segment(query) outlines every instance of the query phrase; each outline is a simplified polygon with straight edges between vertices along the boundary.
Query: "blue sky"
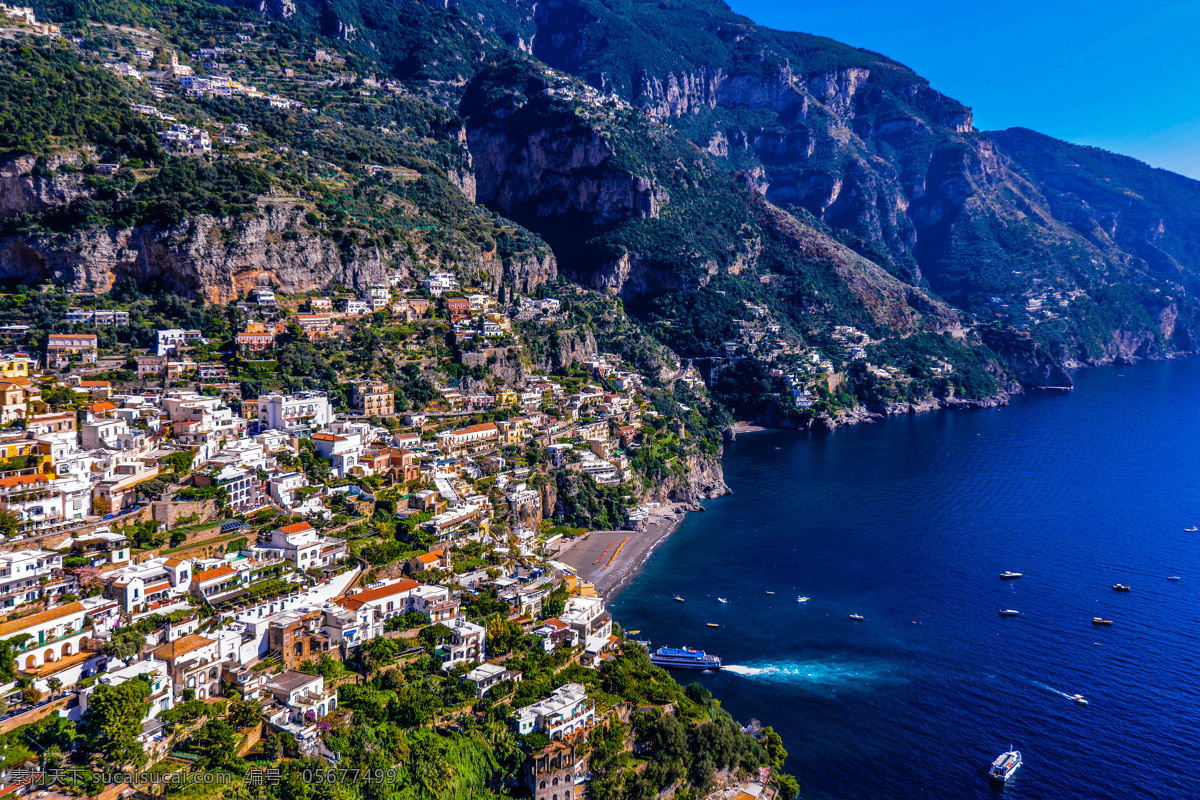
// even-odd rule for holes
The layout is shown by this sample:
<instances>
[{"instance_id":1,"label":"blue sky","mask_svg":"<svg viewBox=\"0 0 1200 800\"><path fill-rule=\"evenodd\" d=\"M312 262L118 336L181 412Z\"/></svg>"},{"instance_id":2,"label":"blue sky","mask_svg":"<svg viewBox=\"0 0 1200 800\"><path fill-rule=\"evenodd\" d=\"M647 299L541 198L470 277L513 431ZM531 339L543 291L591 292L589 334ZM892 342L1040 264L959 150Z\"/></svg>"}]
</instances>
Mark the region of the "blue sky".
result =
<instances>
[{"instance_id":1,"label":"blue sky","mask_svg":"<svg viewBox=\"0 0 1200 800\"><path fill-rule=\"evenodd\" d=\"M821 35L881 53L913 68L937 89L973 108L976 127L983 130L1022 126L1069 141L1098 146L1200 179L1200 0L854 0L846 2L791 0L727 0L735 10L763 25Z\"/></svg>"}]
</instances>

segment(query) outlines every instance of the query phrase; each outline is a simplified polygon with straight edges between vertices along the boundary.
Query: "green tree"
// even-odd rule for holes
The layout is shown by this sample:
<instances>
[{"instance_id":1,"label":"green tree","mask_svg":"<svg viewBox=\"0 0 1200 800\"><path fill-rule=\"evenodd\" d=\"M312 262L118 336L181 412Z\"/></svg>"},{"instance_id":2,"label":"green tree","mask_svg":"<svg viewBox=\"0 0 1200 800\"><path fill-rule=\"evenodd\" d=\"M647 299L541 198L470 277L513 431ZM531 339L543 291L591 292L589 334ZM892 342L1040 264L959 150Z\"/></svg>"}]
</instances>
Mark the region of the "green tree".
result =
<instances>
[{"instance_id":1,"label":"green tree","mask_svg":"<svg viewBox=\"0 0 1200 800\"><path fill-rule=\"evenodd\" d=\"M20 527L20 521L16 514L7 510L0 510L0 534L7 538L16 534Z\"/></svg>"},{"instance_id":2,"label":"green tree","mask_svg":"<svg viewBox=\"0 0 1200 800\"><path fill-rule=\"evenodd\" d=\"M52 696L57 694L63 685L62 680L56 677L51 677L47 679L47 684L52 694Z\"/></svg>"},{"instance_id":3,"label":"green tree","mask_svg":"<svg viewBox=\"0 0 1200 800\"><path fill-rule=\"evenodd\" d=\"M211 719L202 726L192 738L189 744L190 750L200 756L197 765L212 770L226 770L240 774L244 769L244 763L237 755L237 749L241 738L235 729L223 719Z\"/></svg>"},{"instance_id":4,"label":"green tree","mask_svg":"<svg viewBox=\"0 0 1200 800\"><path fill-rule=\"evenodd\" d=\"M140 653L145 644L145 638L143 634L131 627L124 627L117 630L109 641L103 646L102 651L105 655L125 661Z\"/></svg>"},{"instance_id":5,"label":"green tree","mask_svg":"<svg viewBox=\"0 0 1200 800\"><path fill-rule=\"evenodd\" d=\"M131 680L116 686L99 684L88 699L88 712L79 726L85 745L86 751L106 762L111 766L142 765L147 760L143 748L136 738L141 730L141 723L149 708L150 684L143 680Z\"/></svg>"},{"instance_id":6,"label":"green tree","mask_svg":"<svg viewBox=\"0 0 1200 800\"><path fill-rule=\"evenodd\" d=\"M788 751L784 748L782 738L772 727L768 726L763 729L762 742L773 767L777 770L782 769L788 755Z\"/></svg>"}]
</instances>

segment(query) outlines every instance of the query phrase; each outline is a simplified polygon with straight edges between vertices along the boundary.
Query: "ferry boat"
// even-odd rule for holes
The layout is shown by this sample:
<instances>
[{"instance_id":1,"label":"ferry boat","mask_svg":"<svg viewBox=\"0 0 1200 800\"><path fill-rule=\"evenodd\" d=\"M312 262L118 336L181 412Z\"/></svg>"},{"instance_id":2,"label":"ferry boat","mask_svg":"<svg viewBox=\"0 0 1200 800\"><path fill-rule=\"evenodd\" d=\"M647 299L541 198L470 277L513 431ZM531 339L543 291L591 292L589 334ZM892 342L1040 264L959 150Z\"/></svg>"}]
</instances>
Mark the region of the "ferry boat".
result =
<instances>
[{"instance_id":1,"label":"ferry boat","mask_svg":"<svg viewBox=\"0 0 1200 800\"><path fill-rule=\"evenodd\" d=\"M1113 586L1113 590L1120 592L1130 592L1130 586L1119 584Z\"/></svg>"},{"instance_id":2,"label":"ferry boat","mask_svg":"<svg viewBox=\"0 0 1200 800\"><path fill-rule=\"evenodd\" d=\"M1013 750L1002 754L994 760L989 771L989 775L992 780L997 782L1004 783L1012 777L1023 762L1020 752Z\"/></svg>"},{"instance_id":3,"label":"ferry boat","mask_svg":"<svg viewBox=\"0 0 1200 800\"><path fill-rule=\"evenodd\" d=\"M721 659L714 655L708 655L704 651L686 647L677 649L665 647L660 647L650 655L651 662L658 666L673 669L700 670L721 670Z\"/></svg>"},{"instance_id":4,"label":"ferry boat","mask_svg":"<svg viewBox=\"0 0 1200 800\"><path fill-rule=\"evenodd\" d=\"M1000 574L1001 580L1008 580L1021 578L1023 574L1018 572L1006 571Z\"/></svg>"},{"instance_id":5,"label":"ferry boat","mask_svg":"<svg viewBox=\"0 0 1200 800\"><path fill-rule=\"evenodd\" d=\"M1011 609L999 609L999 614L1003 616L1019 616L1019 611Z\"/></svg>"}]
</instances>

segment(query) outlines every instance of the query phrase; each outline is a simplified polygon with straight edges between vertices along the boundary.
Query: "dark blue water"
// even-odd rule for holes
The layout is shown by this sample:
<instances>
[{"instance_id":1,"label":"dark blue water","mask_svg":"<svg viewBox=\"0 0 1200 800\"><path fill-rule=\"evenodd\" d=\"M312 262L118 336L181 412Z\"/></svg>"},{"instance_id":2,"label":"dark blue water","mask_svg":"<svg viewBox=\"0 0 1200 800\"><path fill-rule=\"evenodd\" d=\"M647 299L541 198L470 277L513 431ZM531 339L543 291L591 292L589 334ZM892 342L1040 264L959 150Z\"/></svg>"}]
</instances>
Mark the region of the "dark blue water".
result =
<instances>
[{"instance_id":1,"label":"dark blue water","mask_svg":"<svg viewBox=\"0 0 1200 800\"><path fill-rule=\"evenodd\" d=\"M818 435L772 432L744 435L726 450L725 475L736 494L709 502L653 555L643 575L611 604L616 618L657 645L694 645L719 654L732 670L698 677L741 722L756 717L782 733L805 798L1142 798L1200 798L1200 535L1183 529L1200 522L1200 362L1189 361L1082 372L1072 394L1031 394L1002 409L920 415ZM1010 744L1023 752L1026 765L1004 789L989 787L985 767ZM1025 573L1019 581L1000 581L1005 569ZM1095 615L1114 620L1112 628L1092 626ZM1078 691L1091 702L1082 708L1068 698ZM1018 619L998 616L1001 607L1020 610ZM1116 582L1133 586L1129 595L1113 591Z\"/></svg>"}]
</instances>

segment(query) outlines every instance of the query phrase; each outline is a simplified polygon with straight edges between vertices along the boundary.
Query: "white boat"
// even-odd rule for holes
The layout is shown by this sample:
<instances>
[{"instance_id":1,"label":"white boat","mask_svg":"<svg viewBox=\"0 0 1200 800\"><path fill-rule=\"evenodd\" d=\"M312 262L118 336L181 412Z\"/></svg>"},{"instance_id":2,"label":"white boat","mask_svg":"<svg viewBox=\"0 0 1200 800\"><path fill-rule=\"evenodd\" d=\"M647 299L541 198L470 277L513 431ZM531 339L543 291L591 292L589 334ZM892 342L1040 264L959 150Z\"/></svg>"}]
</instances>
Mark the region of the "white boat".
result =
<instances>
[{"instance_id":1,"label":"white boat","mask_svg":"<svg viewBox=\"0 0 1200 800\"><path fill-rule=\"evenodd\" d=\"M768 591L770 590L766 591L766 594L771 595L777 594L773 591Z\"/></svg>"},{"instance_id":2,"label":"white boat","mask_svg":"<svg viewBox=\"0 0 1200 800\"><path fill-rule=\"evenodd\" d=\"M1193 526L1185 529L1186 532L1197 532L1198 529L1197 526Z\"/></svg>"},{"instance_id":3,"label":"white boat","mask_svg":"<svg viewBox=\"0 0 1200 800\"><path fill-rule=\"evenodd\" d=\"M1080 694L1075 694L1072 698L1075 703L1082 705L1088 705L1088 701Z\"/></svg>"},{"instance_id":4,"label":"white boat","mask_svg":"<svg viewBox=\"0 0 1200 800\"><path fill-rule=\"evenodd\" d=\"M1182 579L1178 576L1168 576L1167 580L1172 581L1178 581Z\"/></svg>"},{"instance_id":5,"label":"white boat","mask_svg":"<svg viewBox=\"0 0 1200 800\"><path fill-rule=\"evenodd\" d=\"M1006 571L1000 574L1001 579L1006 580L1017 579L1022 577L1024 575L1022 573L1009 571Z\"/></svg>"},{"instance_id":6,"label":"white boat","mask_svg":"<svg viewBox=\"0 0 1200 800\"><path fill-rule=\"evenodd\" d=\"M989 775L992 780L1003 783L1012 777L1023 762L1022 757L1019 751L1012 750L998 756L993 762L989 771Z\"/></svg>"},{"instance_id":7,"label":"white boat","mask_svg":"<svg viewBox=\"0 0 1200 800\"><path fill-rule=\"evenodd\" d=\"M1003 616L1019 616L1019 611L1011 609L999 609L999 614Z\"/></svg>"},{"instance_id":8,"label":"white boat","mask_svg":"<svg viewBox=\"0 0 1200 800\"><path fill-rule=\"evenodd\" d=\"M724 598L719 597L717 598L720 603L725 604L729 602Z\"/></svg>"},{"instance_id":9,"label":"white boat","mask_svg":"<svg viewBox=\"0 0 1200 800\"><path fill-rule=\"evenodd\" d=\"M798 603L803 603L808 602L810 598L806 596L800 596L796 599Z\"/></svg>"},{"instance_id":10,"label":"white boat","mask_svg":"<svg viewBox=\"0 0 1200 800\"><path fill-rule=\"evenodd\" d=\"M685 599L680 596L675 596L674 599L678 602L686 602L683 600Z\"/></svg>"},{"instance_id":11,"label":"white boat","mask_svg":"<svg viewBox=\"0 0 1200 800\"><path fill-rule=\"evenodd\" d=\"M860 621L865 620L864 616L857 614L851 614L850 617L851 620Z\"/></svg>"}]
</instances>

